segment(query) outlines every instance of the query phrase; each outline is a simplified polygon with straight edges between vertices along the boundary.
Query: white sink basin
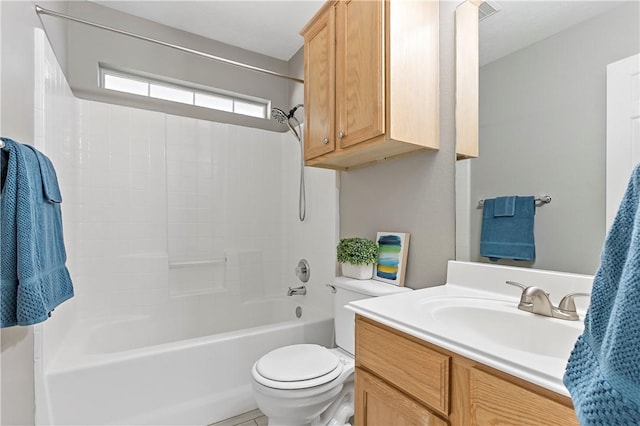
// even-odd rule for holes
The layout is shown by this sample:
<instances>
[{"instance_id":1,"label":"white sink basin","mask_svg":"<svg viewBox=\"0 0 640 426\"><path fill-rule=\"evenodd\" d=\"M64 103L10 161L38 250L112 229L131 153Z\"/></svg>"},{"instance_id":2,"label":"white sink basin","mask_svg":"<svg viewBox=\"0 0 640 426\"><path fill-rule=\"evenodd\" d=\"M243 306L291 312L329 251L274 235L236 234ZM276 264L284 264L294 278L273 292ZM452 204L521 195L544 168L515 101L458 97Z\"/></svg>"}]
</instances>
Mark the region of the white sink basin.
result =
<instances>
[{"instance_id":1,"label":"white sink basin","mask_svg":"<svg viewBox=\"0 0 640 426\"><path fill-rule=\"evenodd\" d=\"M491 299L459 297L426 299L421 305L421 310L426 321L434 322L436 327L448 330L448 333L462 337L469 344L473 342L483 343L488 341L508 349L541 355L566 361L576 340L583 330L582 321L569 321L546 317L518 310L515 302Z\"/></svg>"},{"instance_id":2,"label":"white sink basin","mask_svg":"<svg viewBox=\"0 0 640 426\"><path fill-rule=\"evenodd\" d=\"M408 292L350 302L346 307L358 314L462 356L566 396L570 396L562 381L567 362L576 340L583 330L583 319L588 306L588 298L582 298L577 302L580 321L570 321L546 317L518 310L520 290L505 284L507 280L540 286L551 293L555 305L564 294L591 291L593 276L566 273L470 262L458 262L450 261L447 273L447 284L440 286L430 287Z\"/></svg>"}]
</instances>

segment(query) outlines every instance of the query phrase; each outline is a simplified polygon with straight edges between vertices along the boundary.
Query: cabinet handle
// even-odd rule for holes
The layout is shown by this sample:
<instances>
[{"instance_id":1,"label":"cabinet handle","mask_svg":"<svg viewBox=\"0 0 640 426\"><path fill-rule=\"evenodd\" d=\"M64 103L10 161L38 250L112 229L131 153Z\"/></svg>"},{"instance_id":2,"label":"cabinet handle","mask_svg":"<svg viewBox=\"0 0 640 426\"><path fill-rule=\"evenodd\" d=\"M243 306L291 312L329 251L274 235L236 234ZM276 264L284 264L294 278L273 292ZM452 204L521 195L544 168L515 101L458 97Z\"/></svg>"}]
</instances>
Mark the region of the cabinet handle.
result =
<instances>
[{"instance_id":1,"label":"cabinet handle","mask_svg":"<svg viewBox=\"0 0 640 426\"><path fill-rule=\"evenodd\" d=\"M345 135L343 131L339 131L341 132L338 132L337 137L340 139L342 139Z\"/></svg>"},{"instance_id":2,"label":"cabinet handle","mask_svg":"<svg viewBox=\"0 0 640 426\"><path fill-rule=\"evenodd\" d=\"M329 141L328 137L326 137L322 140L322 144L326 144L325 145L329 143Z\"/></svg>"}]
</instances>

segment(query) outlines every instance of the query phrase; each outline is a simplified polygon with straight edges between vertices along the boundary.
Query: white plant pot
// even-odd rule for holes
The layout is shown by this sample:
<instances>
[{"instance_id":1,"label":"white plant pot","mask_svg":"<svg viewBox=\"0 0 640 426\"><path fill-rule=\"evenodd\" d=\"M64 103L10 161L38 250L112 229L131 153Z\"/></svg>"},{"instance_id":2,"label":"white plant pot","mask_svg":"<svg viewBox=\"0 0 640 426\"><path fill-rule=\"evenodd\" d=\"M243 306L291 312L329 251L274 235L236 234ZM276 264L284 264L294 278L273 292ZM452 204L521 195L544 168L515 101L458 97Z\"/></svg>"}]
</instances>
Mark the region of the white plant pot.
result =
<instances>
[{"instance_id":1,"label":"white plant pot","mask_svg":"<svg viewBox=\"0 0 640 426\"><path fill-rule=\"evenodd\" d=\"M362 280L369 279L373 278L373 268L374 264L362 265L355 265L348 263L341 263L343 276Z\"/></svg>"}]
</instances>

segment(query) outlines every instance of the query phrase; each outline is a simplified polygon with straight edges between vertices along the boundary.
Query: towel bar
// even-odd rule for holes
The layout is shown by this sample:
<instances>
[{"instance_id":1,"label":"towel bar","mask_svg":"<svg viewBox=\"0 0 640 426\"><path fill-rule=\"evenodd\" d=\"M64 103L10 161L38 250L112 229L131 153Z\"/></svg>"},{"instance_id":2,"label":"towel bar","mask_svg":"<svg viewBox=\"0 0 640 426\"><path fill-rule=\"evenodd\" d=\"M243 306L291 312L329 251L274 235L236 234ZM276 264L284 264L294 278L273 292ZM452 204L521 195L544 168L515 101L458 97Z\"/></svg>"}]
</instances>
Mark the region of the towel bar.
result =
<instances>
[{"instance_id":1,"label":"towel bar","mask_svg":"<svg viewBox=\"0 0 640 426\"><path fill-rule=\"evenodd\" d=\"M538 203L539 201L540 205L545 204L549 204L551 201L551 196L547 195L542 195L535 198L535 202ZM482 208L484 204L484 199L480 199L478 202L478 208Z\"/></svg>"}]
</instances>

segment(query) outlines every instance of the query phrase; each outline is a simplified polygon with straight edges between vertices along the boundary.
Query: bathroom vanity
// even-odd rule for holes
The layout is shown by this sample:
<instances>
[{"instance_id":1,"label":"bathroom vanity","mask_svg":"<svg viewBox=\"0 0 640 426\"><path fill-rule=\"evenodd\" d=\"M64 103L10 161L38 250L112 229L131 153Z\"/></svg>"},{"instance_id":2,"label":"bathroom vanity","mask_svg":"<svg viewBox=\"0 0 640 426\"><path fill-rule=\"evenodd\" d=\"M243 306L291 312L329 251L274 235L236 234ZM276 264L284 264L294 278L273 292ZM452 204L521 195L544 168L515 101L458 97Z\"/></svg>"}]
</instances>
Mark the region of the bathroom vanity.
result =
<instances>
[{"instance_id":1,"label":"bathroom vanity","mask_svg":"<svg viewBox=\"0 0 640 426\"><path fill-rule=\"evenodd\" d=\"M440 425L579 425L568 392L562 383L564 369L575 340L583 329L582 321L566 321L521 311L517 307L520 296L519 290L503 283L509 279L546 288L555 304L563 294L590 290L592 276L461 262L449 262L447 285L370 300L353 302L348 305L356 314L356 368L355 419L357 425L417 424ZM577 306L580 318L584 317L587 299Z\"/></svg>"},{"instance_id":2,"label":"bathroom vanity","mask_svg":"<svg viewBox=\"0 0 640 426\"><path fill-rule=\"evenodd\" d=\"M356 425L422 424L437 425L489 425L502 424L542 426L547 425L578 425L570 398L479 363L361 316L356 317L356 388L355 413Z\"/></svg>"}]
</instances>

